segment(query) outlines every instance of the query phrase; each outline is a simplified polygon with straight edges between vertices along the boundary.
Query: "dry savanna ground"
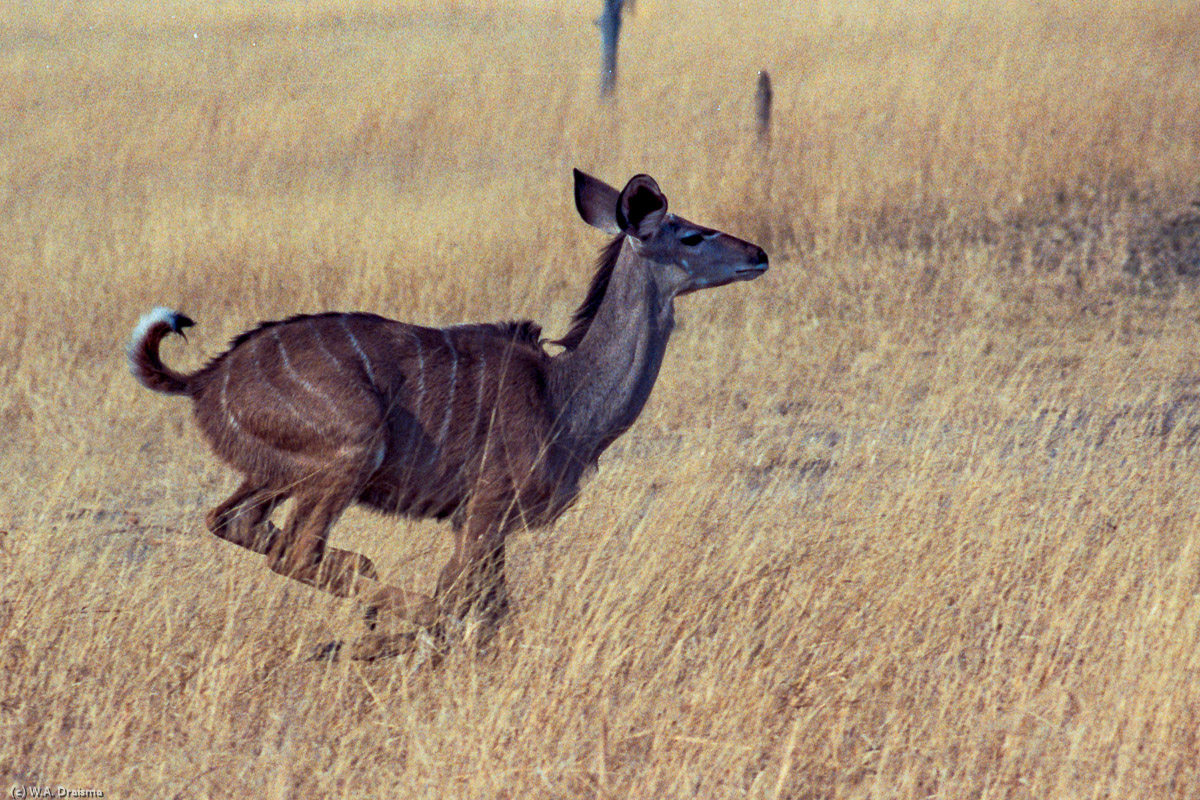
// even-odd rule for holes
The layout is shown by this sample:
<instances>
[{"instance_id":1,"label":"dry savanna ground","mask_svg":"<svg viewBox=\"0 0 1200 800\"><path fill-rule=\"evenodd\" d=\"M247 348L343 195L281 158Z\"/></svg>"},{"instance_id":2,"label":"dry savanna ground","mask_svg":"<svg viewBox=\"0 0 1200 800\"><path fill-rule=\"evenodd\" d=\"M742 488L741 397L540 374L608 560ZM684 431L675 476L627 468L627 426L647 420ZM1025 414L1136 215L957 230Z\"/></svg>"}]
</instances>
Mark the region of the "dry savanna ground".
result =
<instances>
[{"instance_id":1,"label":"dry savanna ground","mask_svg":"<svg viewBox=\"0 0 1200 800\"><path fill-rule=\"evenodd\" d=\"M105 791L105 797L754 798L1200 798L1200 298L1193 287L1200 193L1200 7L1194 2L698 2L641 0L625 22L616 102L597 103L597 1L89 2L0 6L0 782ZM355 608L270 574L260 560L204 533L203 516L237 481L206 452L184 402L147 393L128 376L121 349L138 315L157 303L184 309L199 326L165 348L168 361L194 368L255 321L308 310L361 309L428 324L531 316L559 335L584 291L602 236L576 219L568 182L574 165L616 183L639 171L655 174L679 213L763 244L773 261L763 279L681 299L678 328L649 407L558 525L511 539L515 611L485 652L459 645L438 665L413 657L369 664L304 662L311 645L357 628ZM449 548L445 527L353 512L335 529L335 542L369 553L393 580L426 589ZM751 95L761 66L775 78L775 113L769 148L755 145Z\"/></svg>"}]
</instances>

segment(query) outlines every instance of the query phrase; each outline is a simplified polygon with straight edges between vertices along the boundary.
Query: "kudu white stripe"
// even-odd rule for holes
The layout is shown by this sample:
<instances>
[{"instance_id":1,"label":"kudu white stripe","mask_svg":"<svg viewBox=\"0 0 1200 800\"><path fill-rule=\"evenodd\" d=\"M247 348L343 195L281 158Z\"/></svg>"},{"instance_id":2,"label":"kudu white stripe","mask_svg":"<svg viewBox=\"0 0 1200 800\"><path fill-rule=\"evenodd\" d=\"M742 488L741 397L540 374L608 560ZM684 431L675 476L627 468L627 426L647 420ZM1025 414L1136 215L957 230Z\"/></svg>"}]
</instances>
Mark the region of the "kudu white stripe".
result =
<instances>
[{"instance_id":1,"label":"kudu white stripe","mask_svg":"<svg viewBox=\"0 0 1200 800\"><path fill-rule=\"evenodd\" d=\"M303 413L289 395L277 388L275 401L286 409L292 417L305 427L321 435L326 434L309 415ZM255 368L259 375L266 375L267 371L264 368L261 357L261 351L267 344L267 337L263 336L256 339L251 347ZM276 347L276 351L281 355L285 354L283 343L279 340L277 330L272 329L272 339Z\"/></svg>"},{"instance_id":2,"label":"kudu white stripe","mask_svg":"<svg viewBox=\"0 0 1200 800\"><path fill-rule=\"evenodd\" d=\"M318 399L328 414L341 418L341 412L336 402L329 393L319 388L298 372L290 358L286 346L282 340L277 329L271 329L271 335L279 350L285 372L291 381L299 386L308 394ZM333 356L326 351L326 356Z\"/></svg>"},{"instance_id":3,"label":"kudu white stripe","mask_svg":"<svg viewBox=\"0 0 1200 800\"><path fill-rule=\"evenodd\" d=\"M459 355L450 336L449 332L443 329L442 336L451 355L451 362L449 382L448 397L445 402L445 408L437 440L437 445L439 449L445 446L451 420L457 388Z\"/></svg>"},{"instance_id":4,"label":"kudu white stripe","mask_svg":"<svg viewBox=\"0 0 1200 800\"><path fill-rule=\"evenodd\" d=\"M232 429L236 432L241 432L241 426L229 405L227 396L230 373L227 369L223 376L219 397L220 406L223 411Z\"/></svg>"},{"instance_id":5,"label":"kudu white stripe","mask_svg":"<svg viewBox=\"0 0 1200 800\"><path fill-rule=\"evenodd\" d=\"M376 383L374 371L370 360L366 353L360 345L359 341L350 329L345 316L340 317L341 326L358 356L363 366L370 384L374 387Z\"/></svg>"},{"instance_id":6,"label":"kudu white stripe","mask_svg":"<svg viewBox=\"0 0 1200 800\"><path fill-rule=\"evenodd\" d=\"M476 394L471 426L468 430L474 432L478 431L482 413L486 386L487 366L485 350L480 349L475 352L476 364L475 378L476 384Z\"/></svg>"}]
</instances>

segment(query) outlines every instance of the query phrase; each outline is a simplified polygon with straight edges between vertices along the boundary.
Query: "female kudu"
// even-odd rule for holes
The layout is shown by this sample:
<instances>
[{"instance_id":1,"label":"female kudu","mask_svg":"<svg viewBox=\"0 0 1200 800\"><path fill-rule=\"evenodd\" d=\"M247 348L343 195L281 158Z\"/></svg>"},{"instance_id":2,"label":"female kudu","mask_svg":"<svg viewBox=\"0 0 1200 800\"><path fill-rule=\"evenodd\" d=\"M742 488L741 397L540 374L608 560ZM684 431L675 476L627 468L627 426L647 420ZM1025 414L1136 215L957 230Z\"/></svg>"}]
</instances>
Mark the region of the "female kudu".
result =
<instances>
[{"instance_id":1,"label":"female kudu","mask_svg":"<svg viewBox=\"0 0 1200 800\"><path fill-rule=\"evenodd\" d=\"M364 313L324 313L265 323L236 337L227 350L195 373L184 374L162 364L159 342L194 323L182 314L159 307L142 318L127 349L133 375L148 389L191 397L197 422L216 454L246 476L235 493L207 515L208 529L221 538L266 556L271 570L338 596L360 596L371 619L386 612L427 628L476 608L493 625L505 612L504 541L510 530L551 523L573 502L584 474L595 467L602 451L633 424L652 390L673 325L675 296L758 276L768 268L767 254L757 246L667 213L667 200L652 177L635 175L621 191L575 170L575 201L583 220L615 237L604 250L589 290L555 356L547 353L534 322L463 325L433 330ZM344 510L357 502L386 513L452 519L455 554L439 576L434 598L381 583L369 558L327 545L331 527ZM395 655L401 636L372 633L357 641L350 654L361 659ZM283 530L269 522L273 509L290 497L295 506Z\"/></svg>"}]
</instances>

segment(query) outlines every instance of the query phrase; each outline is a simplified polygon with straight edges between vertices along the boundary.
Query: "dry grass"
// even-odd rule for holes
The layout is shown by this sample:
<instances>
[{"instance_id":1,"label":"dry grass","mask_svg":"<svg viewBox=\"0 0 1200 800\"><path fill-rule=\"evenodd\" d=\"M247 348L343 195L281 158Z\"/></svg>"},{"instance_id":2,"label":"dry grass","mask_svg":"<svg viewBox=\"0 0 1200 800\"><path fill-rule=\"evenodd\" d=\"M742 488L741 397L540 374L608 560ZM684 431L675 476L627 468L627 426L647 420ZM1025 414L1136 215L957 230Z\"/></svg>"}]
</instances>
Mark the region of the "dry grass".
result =
<instances>
[{"instance_id":1,"label":"dry grass","mask_svg":"<svg viewBox=\"0 0 1200 800\"><path fill-rule=\"evenodd\" d=\"M0 781L102 789L107 796L304 797L1200 798L1200 492L1200 344L1195 293L1139 285L1120 271L1140 226L1200 196L1200 9L1195 2L1036 4L1001 2L742 4L641 0L625 31L618 103L596 105L594 3L479 2L140 3L97 2L0 7L0 530ZM573 164L616 182L639 170L655 174L681 213L761 242L774 268L761 280L680 301L680 327L648 410L558 526L513 540L516 612L487 654L457 649L437 669L410 661L320 666L298 660L311 644L354 626L354 609L268 574L260 562L202 533L202 516L235 482L206 452L183 404L149 395L127 377L120 348L138 314L157 303L183 308L201 324L168 358L193 366L255 320L308 310L358 308L431 324L531 315L559 333L584 289L598 237L573 216L568 181ZM447 546L443 529L351 513L335 534L403 581L426 587ZM759 66L775 75L776 120L769 152L753 147L751 95Z\"/></svg>"}]
</instances>

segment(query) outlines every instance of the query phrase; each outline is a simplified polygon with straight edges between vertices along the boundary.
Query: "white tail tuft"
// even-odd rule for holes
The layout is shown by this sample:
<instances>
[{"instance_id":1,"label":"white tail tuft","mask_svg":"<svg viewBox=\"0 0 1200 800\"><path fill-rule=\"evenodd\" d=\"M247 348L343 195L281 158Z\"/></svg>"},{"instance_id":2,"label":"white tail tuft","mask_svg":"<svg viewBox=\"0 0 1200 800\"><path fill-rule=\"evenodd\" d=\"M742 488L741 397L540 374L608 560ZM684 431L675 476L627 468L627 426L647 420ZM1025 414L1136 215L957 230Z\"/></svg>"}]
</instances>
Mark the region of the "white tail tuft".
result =
<instances>
[{"instance_id":1,"label":"white tail tuft","mask_svg":"<svg viewBox=\"0 0 1200 800\"><path fill-rule=\"evenodd\" d=\"M183 335L184 329L194 324L189 318L182 314L166 307L157 307L141 317L126 348L126 354L131 372L142 384L153 390L177 394L186 392L187 377L163 365L158 352L159 344L163 338L171 333Z\"/></svg>"},{"instance_id":2,"label":"white tail tuft","mask_svg":"<svg viewBox=\"0 0 1200 800\"><path fill-rule=\"evenodd\" d=\"M172 331L178 332L178 319L181 315L172 309L160 306L153 309L142 316L133 331L130 342L127 348L127 352L132 352L146 336L152 326L160 322L165 323L170 327Z\"/></svg>"}]
</instances>

